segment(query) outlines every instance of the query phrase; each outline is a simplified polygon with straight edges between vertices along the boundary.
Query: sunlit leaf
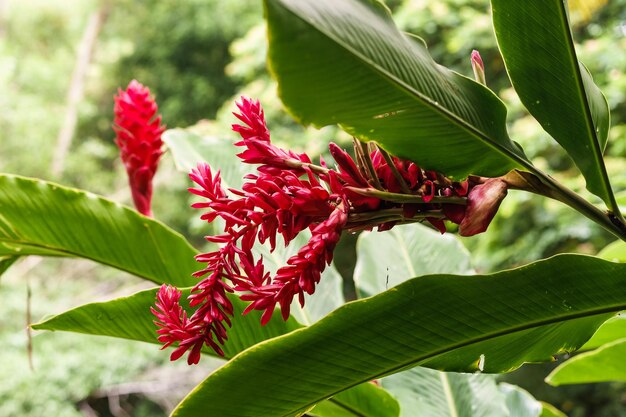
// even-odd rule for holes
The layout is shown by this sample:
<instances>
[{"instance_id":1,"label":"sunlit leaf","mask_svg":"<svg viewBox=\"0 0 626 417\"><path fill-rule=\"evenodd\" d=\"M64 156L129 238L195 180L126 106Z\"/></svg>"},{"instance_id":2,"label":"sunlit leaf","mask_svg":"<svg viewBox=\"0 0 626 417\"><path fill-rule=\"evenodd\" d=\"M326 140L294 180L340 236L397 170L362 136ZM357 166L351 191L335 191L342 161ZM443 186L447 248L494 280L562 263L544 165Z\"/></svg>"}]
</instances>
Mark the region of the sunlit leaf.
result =
<instances>
[{"instance_id":1,"label":"sunlit leaf","mask_svg":"<svg viewBox=\"0 0 626 417\"><path fill-rule=\"evenodd\" d=\"M577 384L612 381L621 381L626 382L626 361L623 360L626 355L626 338L624 338L605 345L593 351L582 353L570 359L552 371L545 380L550 384L556 386L566 384Z\"/></svg>"},{"instance_id":2,"label":"sunlit leaf","mask_svg":"<svg viewBox=\"0 0 626 417\"><path fill-rule=\"evenodd\" d=\"M0 175L0 256L33 255L79 257L88 259L126 271L145 279L158 283L169 283L179 286L189 286L198 281L190 275L199 268L194 259L196 251L181 235L159 222L141 215L129 208L90 193L57 185L52 183L9 175Z\"/></svg>"}]
</instances>

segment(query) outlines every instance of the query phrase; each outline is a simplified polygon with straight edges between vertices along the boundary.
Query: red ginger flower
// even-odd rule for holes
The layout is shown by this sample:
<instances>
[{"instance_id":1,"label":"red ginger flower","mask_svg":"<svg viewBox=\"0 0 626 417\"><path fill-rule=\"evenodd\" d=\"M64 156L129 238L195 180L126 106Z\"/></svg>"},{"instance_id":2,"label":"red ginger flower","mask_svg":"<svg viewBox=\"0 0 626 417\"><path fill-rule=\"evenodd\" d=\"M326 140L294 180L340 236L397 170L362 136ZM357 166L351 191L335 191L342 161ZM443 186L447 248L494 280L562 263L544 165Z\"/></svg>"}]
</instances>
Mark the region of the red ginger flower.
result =
<instances>
[{"instance_id":1,"label":"red ginger flower","mask_svg":"<svg viewBox=\"0 0 626 417\"><path fill-rule=\"evenodd\" d=\"M135 80L129 83L126 90L119 90L115 98L115 118L113 127L116 133L115 141L121 152L121 158L127 170L133 201L138 211L147 216L151 216L152 180L156 172L159 160L163 152L162 147L161 135L166 128L161 123L161 116L157 115L158 108L156 103L150 95L150 90Z\"/></svg>"},{"instance_id":2,"label":"red ginger flower","mask_svg":"<svg viewBox=\"0 0 626 417\"><path fill-rule=\"evenodd\" d=\"M338 166L336 171L324 165L313 165L307 155L281 149L272 144L259 102L244 98L237 106L242 113L234 115L246 125L232 125L243 139L235 144L245 149L238 156L246 163L260 164L257 174L249 174L241 190L228 189L231 196L222 188L219 170L215 174L207 164L200 164L189 176L199 186L188 190L204 199L192 207L209 210L200 217L209 222L220 216L224 224L224 233L206 239L221 246L218 250L196 256L198 262L206 263L206 267L193 275L201 279L188 298L195 311L189 319L179 303L180 293L170 287L163 286L158 294L156 308L152 310L157 319L159 338L166 346L179 342L178 348L170 355L173 361L190 349L188 363L198 363L201 346L207 345L223 356L221 345L227 338L226 329L230 326L233 306L226 293L241 292L240 299L250 302L243 314L256 310L262 311L261 324L269 322L277 304L286 321L294 298L303 306L306 294L313 294L325 268L332 260L334 250L344 230L387 230L400 223L427 221L444 233L445 229L444 218L462 225L463 230L474 233L487 225L496 202L483 202L483 195L492 196L478 189L472 193L468 182L454 182L433 171L424 171L414 163L390 156L378 148L367 152L357 146L357 162L347 153L334 144L330 144L330 151ZM254 259L253 244L269 242L270 250L275 250L277 237L281 236L287 246L302 230L311 229L312 238L272 276L265 270L261 259ZM479 226L475 228L466 214L475 212ZM466 211L467 193L472 203Z\"/></svg>"}]
</instances>

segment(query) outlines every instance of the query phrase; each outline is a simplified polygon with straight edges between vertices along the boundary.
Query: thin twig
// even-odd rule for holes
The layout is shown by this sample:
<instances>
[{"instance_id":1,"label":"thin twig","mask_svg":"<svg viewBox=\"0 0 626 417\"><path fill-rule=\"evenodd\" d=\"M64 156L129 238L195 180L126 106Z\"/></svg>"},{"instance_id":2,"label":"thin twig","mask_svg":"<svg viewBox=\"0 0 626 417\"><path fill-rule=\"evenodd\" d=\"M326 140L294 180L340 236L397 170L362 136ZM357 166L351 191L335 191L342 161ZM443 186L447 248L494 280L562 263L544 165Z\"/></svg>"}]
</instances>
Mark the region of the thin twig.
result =
<instances>
[{"instance_id":1,"label":"thin twig","mask_svg":"<svg viewBox=\"0 0 626 417\"><path fill-rule=\"evenodd\" d=\"M364 157L365 164L370 174L372 182L372 185L376 188L380 190L384 190L380 182L372 161L370 154L370 143L359 142L359 145L363 153Z\"/></svg>"}]
</instances>

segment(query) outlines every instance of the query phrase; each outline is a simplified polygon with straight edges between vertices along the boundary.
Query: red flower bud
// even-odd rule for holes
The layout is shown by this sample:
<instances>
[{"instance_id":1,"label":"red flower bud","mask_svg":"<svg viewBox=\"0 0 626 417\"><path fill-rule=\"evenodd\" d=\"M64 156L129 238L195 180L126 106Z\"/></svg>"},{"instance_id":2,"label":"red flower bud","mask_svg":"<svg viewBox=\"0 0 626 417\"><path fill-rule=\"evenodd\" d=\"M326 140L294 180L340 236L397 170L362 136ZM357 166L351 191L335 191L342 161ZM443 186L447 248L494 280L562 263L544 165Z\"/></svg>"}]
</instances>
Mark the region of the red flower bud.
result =
<instances>
[{"instance_id":1,"label":"red flower bud","mask_svg":"<svg viewBox=\"0 0 626 417\"><path fill-rule=\"evenodd\" d=\"M161 123L161 117L157 114L158 108L156 103L150 95L150 90L135 80L129 83L126 90L119 90L115 98L115 115L113 128L116 133L115 141L121 152L121 158L126 168L134 204L139 212L151 217L152 180L156 172L159 160L163 152L162 147L161 135L166 128Z\"/></svg>"},{"instance_id":2,"label":"red flower bud","mask_svg":"<svg viewBox=\"0 0 626 417\"><path fill-rule=\"evenodd\" d=\"M485 72L484 65L481 56L477 50L473 50L471 54L471 61L472 67L476 81L486 86Z\"/></svg>"},{"instance_id":3,"label":"red flower bud","mask_svg":"<svg viewBox=\"0 0 626 417\"><path fill-rule=\"evenodd\" d=\"M468 197L468 203L466 208L465 215L459 226L459 232L461 236L472 236L486 231L489 225L496 213L502 201L507 196L507 186L505 182L498 178L493 178L475 186L470 191Z\"/></svg>"}]
</instances>

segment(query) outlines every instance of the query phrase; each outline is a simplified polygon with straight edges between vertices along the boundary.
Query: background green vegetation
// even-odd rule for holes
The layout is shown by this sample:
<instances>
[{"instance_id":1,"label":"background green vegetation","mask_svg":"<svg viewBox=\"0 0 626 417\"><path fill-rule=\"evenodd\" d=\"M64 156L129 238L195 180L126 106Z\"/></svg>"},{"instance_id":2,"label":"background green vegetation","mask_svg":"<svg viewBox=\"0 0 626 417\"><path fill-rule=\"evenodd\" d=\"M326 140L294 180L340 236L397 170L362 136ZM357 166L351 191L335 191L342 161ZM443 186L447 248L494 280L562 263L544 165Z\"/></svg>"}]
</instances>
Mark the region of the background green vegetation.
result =
<instances>
[{"instance_id":1,"label":"background green vegetation","mask_svg":"<svg viewBox=\"0 0 626 417\"><path fill-rule=\"evenodd\" d=\"M335 129L314 130L301 128L282 110L265 64L265 37L259 0L192 0L188 1L74 0L51 2L44 0L0 0L0 145L0 171L48 179L96 192L127 204L130 200L111 130L113 94L135 77L155 92L165 122L170 128L195 125L194 129L208 135L231 138L233 100L242 93L262 99L275 142L315 155L323 153L328 140L345 141L349 139ZM7 300L0 324L0 341L5 347L0 358L0 416L81 415L164 415L212 364L205 360L198 377L192 368L172 364L152 346L70 334L36 333L33 339L33 370L29 370L25 326L28 287L31 291L31 321L86 302L132 293L146 286L136 279L83 262L30 258L17 264L0 280L0 299ZM488 85L508 104L511 137L521 143L531 158L558 173L559 179L582 193L585 185L567 156L526 112L510 86L492 32L487 0L398 0L388 2L401 28L424 38L435 61L470 76L469 53L478 48L485 62ZM512 191L486 234L462 240L472 253L473 267L484 272L510 267L562 252L594 253L613 239L607 233L568 208L548 200ZM626 205L626 177L616 175L626 170L626 0L586 2L597 8L572 10L578 52L610 102L613 129L607 150L607 165L622 205ZM551 366L528 366L506 377L573 416L616 416L626 412L626 401L623 383L553 388L541 382ZM176 172L170 155L165 156L156 179L155 215L200 245L207 231L189 208L186 177ZM91 16L100 10L103 22L89 62L71 146L60 172L53 172L53 163L79 44ZM345 277L352 276L354 238L343 240L336 264ZM174 379L177 389L160 382ZM346 283L348 297L352 287Z\"/></svg>"}]
</instances>

